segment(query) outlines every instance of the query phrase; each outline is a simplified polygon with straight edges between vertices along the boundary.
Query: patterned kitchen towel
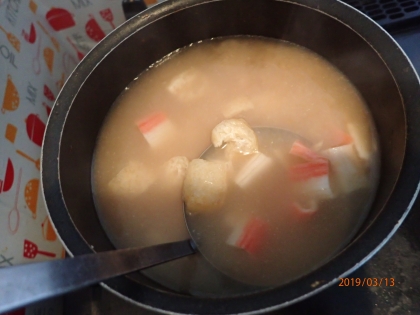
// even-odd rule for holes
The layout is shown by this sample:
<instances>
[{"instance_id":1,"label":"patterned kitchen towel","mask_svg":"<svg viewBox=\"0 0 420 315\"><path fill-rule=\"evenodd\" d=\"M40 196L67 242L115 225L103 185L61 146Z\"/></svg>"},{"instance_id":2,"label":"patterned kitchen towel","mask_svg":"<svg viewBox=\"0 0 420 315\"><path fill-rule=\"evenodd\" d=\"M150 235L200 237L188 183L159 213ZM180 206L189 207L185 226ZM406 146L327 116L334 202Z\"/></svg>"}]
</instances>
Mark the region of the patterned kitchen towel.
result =
<instances>
[{"instance_id":1,"label":"patterned kitchen towel","mask_svg":"<svg viewBox=\"0 0 420 315\"><path fill-rule=\"evenodd\" d=\"M65 253L47 214L40 188L40 152L47 119L58 93L71 72L88 51L117 26L125 20L120 0L0 0L0 175L0 267L64 257ZM36 307L40 314L61 314L60 307L46 305L43 313L41 304ZM33 308L27 308L26 314L33 313ZM25 314L25 310L19 310L20 314Z\"/></svg>"}]
</instances>

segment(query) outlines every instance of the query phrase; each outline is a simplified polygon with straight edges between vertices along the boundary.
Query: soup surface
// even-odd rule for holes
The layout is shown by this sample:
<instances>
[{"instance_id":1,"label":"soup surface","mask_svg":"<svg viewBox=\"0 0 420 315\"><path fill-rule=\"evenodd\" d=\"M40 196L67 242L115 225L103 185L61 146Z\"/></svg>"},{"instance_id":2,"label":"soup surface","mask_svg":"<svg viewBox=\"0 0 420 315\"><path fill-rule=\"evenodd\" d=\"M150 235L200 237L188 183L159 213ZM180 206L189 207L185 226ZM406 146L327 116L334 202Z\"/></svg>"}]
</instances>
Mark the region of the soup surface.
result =
<instances>
[{"instance_id":1,"label":"soup surface","mask_svg":"<svg viewBox=\"0 0 420 315\"><path fill-rule=\"evenodd\" d=\"M242 119L254 129L258 145L258 150L234 158L233 168L224 175L221 186L216 177L207 180L223 195L219 202L210 202L210 206L187 208L187 222L202 251L213 266L199 254L149 269L144 274L166 287L177 291L200 295L230 295L285 283L309 272L327 261L348 243L365 218L374 196L378 179L379 153L374 126L364 101L346 77L321 57L301 47L285 42L253 37L237 37L204 41L174 52L145 71L129 85L116 101L103 126L97 143L93 168L93 191L99 217L108 236L117 248L152 245L190 238L185 222L182 194L185 175L190 176L191 161L198 158L212 143L212 129L221 122L230 119ZM232 163L223 148L206 155L205 159L219 163ZM259 127L271 127L288 131L275 138L269 129Z\"/></svg>"}]
</instances>

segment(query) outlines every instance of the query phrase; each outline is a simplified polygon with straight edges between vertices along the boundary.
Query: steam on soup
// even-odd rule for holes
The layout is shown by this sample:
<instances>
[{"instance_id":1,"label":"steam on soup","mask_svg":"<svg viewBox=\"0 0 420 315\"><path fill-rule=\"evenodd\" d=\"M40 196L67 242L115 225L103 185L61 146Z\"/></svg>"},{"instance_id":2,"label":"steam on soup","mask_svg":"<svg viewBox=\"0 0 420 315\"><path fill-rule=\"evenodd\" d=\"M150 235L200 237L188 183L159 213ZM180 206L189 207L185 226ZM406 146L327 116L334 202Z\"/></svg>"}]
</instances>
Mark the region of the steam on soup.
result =
<instances>
[{"instance_id":1,"label":"steam on soup","mask_svg":"<svg viewBox=\"0 0 420 315\"><path fill-rule=\"evenodd\" d=\"M199 295L227 295L285 283L305 274L326 262L349 242L365 218L373 199L378 180L379 154L375 131L371 118L362 98L345 76L321 57L306 49L286 42L253 37L237 37L204 41L173 53L151 67L134 80L116 101L103 126L97 143L93 168L93 189L98 215L107 234L117 248L152 245L190 238L184 222L183 197L187 206L186 217L201 250L213 265L209 264L200 254L175 261L143 271L148 277L173 290ZM197 159L212 143L219 147L203 159ZM275 136L268 126L288 131Z\"/></svg>"}]
</instances>

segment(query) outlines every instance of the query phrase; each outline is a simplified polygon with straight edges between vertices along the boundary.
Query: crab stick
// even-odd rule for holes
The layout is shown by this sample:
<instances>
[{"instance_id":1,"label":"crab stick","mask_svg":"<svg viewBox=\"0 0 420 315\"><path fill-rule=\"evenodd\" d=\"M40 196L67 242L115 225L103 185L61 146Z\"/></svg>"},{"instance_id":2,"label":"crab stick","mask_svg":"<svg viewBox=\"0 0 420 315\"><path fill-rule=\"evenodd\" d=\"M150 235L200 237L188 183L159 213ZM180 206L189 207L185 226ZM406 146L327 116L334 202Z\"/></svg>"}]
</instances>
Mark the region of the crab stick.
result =
<instances>
[{"instance_id":1,"label":"crab stick","mask_svg":"<svg viewBox=\"0 0 420 315\"><path fill-rule=\"evenodd\" d=\"M159 145L163 141L171 134L173 130L173 126L171 122L167 119L166 115L162 112L157 112L137 122L137 126L139 130L143 135L146 140L151 147L155 147Z\"/></svg>"},{"instance_id":2,"label":"crab stick","mask_svg":"<svg viewBox=\"0 0 420 315\"><path fill-rule=\"evenodd\" d=\"M272 163L272 159L261 153L258 153L253 155L249 161L245 165L238 173L235 178L235 183L242 188L248 185L254 179L259 175L270 167Z\"/></svg>"},{"instance_id":3,"label":"crab stick","mask_svg":"<svg viewBox=\"0 0 420 315\"><path fill-rule=\"evenodd\" d=\"M289 172L289 176L292 181L296 183L297 190L302 196L309 197L307 196L322 199L329 199L334 197L333 193L330 186L329 173L329 161L324 158L318 158L318 159L308 162L298 164L291 166Z\"/></svg>"},{"instance_id":4,"label":"crab stick","mask_svg":"<svg viewBox=\"0 0 420 315\"><path fill-rule=\"evenodd\" d=\"M330 134L331 140L330 138L331 144L330 142L330 147L333 147L345 145L349 144L353 142L353 140L352 136L348 133L337 127L333 130L331 130L331 136Z\"/></svg>"},{"instance_id":5,"label":"crab stick","mask_svg":"<svg viewBox=\"0 0 420 315\"><path fill-rule=\"evenodd\" d=\"M294 181L302 181L317 177L328 176L329 172L329 163L327 159L323 158L319 158L312 161L303 163L296 164L291 166L290 171L290 179Z\"/></svg>"},{"instance_id":6,"label":"crab stick","mask_svg":"<svg viewBox=\"0 0 420 315\"><path fill-rule=\"evenodd\" d=\"M322 157L317 153L303 144L301 141L297 140L293 144L289 152L292 155L303 159L304 160L309 161L316 160Z\"/></svg>"},{"instance_id":7,"label":"crab stick","mask_svg":"<svg viewBox=\"0 0 420 315\"><path fill-rule=\"evenodd\" d=\"M244 224L237 225L233 230L226 242L227 244L244 250L250 254L255 254L259 253L266 241L268 229L268 224L264 221L258 218L253 217L248 221L244 221Z\"/></svg>"},{"instance_id":8,"label":"crab stick","mask_svg":"<svg viewBox=\"0 0 420 315\"><path fill-rule=\"evenodd\" d=\"M340 191L344 193L349 193L360 188L366 187L368 184L368 180L363 165L362 161L359 157L353 144L352 144L331 148L323 151L323 154L329 159L333 173Z\"/></svg>"}]
</instances>

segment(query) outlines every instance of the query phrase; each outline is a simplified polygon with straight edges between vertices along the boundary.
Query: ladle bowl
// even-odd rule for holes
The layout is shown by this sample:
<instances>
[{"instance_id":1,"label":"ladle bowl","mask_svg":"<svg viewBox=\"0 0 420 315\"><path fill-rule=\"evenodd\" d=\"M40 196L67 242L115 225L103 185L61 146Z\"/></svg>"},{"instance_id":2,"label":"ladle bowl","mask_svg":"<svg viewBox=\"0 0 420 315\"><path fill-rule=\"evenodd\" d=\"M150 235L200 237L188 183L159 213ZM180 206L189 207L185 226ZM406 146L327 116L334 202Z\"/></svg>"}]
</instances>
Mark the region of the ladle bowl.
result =
<instances>
[{"instance_id":1,"label":"ladle bowl","mask_svg":"<svg viewBox=\"0 0 420 315\"><path fill-rule=\"evenodd\" d=\"M144 248L137 248L123 249L84 255L73 258L8 267L0 269L0 288L6 288L0 296L0 313L9 312L36 302L64 294L122 275L147 268L195 253L196 249L194 242L186 240L167 244L162 244Z\"/></svg>"},{"instance_id":2,"label":"ladle bowl","mask_svg":"<svg viewBox=\"0 0 420 315\"><path fill-rule=\"evenodd\" d=\"M201 234L190 227L188 218L186 214L187 229L190 233L191 239L141 248L134 248L115 250L99 253L88 254L68 259L37 263L0 269L0 287L8 288L6 292L0 296L0 313L6 312L49 298L68 293L111 278L127 274L131 272L138 271L193 254L197 252L196 236ZM292 142L297 139L306 142L308 141L289 131L276 128L262 127L254 129L259 140L263 139L271 143ZM35 244L25 244L25 252L34 256L38 249ZM205 159L215 153L216 148L211 145L199 157ZM235 283L235 289L245 292L250 290L246 284L243 289Z\"/></svg>"}]
</instances>

